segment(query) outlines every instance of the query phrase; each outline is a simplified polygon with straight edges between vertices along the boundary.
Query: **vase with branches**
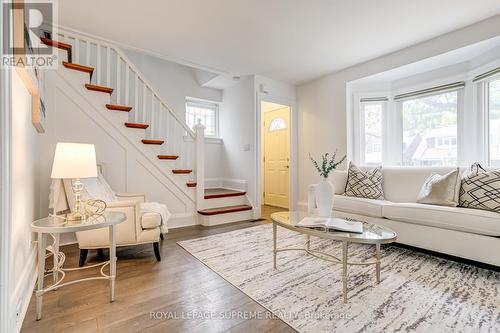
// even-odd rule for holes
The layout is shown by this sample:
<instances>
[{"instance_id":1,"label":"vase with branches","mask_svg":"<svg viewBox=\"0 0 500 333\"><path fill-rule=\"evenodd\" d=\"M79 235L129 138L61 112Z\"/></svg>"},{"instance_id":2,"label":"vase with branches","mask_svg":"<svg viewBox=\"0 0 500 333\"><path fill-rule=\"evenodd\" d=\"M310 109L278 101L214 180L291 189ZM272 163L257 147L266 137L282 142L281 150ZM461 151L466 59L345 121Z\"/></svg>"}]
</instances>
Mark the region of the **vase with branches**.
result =
<instances>
[{"instance_id":1,"label":"vase with branches","mask_svg":"<svg viewBox=\"0 0 500 333\"><path fill-rule=\"evenodd\" d=\"M314 208L310 208L310 211L316 210L319 216L330 217L333 208L335 191L334 184L328 181L328 177L331 171L335 169L347 159L345 155L336 162L338 151L336 150L333 154L327 153L322 154L319 162L314 159L310 153L309 156L313 165L321 177L320 182L316 185L314 193L314 200L312 199L309 201L314 202L315 206Z\"/></svg>"}]
</instances>

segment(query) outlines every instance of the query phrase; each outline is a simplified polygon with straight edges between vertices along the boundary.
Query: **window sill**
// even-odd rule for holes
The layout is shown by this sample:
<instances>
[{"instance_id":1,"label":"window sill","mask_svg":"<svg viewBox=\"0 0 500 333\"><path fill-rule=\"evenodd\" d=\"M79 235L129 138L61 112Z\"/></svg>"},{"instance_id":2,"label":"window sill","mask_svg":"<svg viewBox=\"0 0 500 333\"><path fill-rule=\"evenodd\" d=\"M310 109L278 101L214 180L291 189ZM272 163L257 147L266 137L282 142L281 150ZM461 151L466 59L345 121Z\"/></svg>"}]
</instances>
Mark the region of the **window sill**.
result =
<instances>
[{"instance_id":1,"label":"window sill","mask_svg":"<svg viewBox=\"0 0 500 333\"><path fill-rule=\"evenodd\" d=\"M205 137L205 143L212 144L221 144L223 143L223 139L222 138L214 137Z\"/></svg>"}]
</instances>

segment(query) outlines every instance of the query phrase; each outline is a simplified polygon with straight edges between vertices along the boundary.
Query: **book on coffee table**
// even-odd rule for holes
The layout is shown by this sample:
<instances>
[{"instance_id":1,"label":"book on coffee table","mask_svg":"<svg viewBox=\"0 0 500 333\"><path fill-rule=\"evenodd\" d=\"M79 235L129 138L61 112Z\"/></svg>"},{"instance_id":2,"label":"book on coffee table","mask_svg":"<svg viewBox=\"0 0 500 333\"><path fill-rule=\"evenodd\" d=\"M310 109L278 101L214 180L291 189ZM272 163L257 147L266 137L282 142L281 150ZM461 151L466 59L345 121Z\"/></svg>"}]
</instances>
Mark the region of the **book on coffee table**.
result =
<instances>
[{"instance_id":1,"label":"book on coffee table","mask_svg":"<svg viewBox=\"0 0 500 333\"><path fill-rule=\"evenodd\" d=\"M363 227L362 222L356 221L350 221L345 219L337 218L306 217L305 217L296 225L300 227L313 228L319 228L328 230L357 233L363 233Z\"/></svg>"}]
</instances>

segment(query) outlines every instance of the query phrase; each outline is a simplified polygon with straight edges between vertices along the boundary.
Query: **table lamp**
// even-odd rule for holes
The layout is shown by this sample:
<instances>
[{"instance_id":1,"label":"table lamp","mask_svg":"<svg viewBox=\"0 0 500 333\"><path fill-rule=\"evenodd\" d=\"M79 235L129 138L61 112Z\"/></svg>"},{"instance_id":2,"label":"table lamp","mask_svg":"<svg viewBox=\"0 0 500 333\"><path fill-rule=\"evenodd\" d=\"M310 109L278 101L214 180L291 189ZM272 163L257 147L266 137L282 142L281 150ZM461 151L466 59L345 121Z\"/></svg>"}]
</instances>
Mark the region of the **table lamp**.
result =
<instances>
[{"instance_id":1,"label":"table lamp","mask_svg":"<svg viewBox=\"0 0 500 333\"><path fill-rule=\"evenodd\" d=\"M82 178L98 177L96 160L95 147L93 144L70 143L57 143L55 153L51 175L51 179L72 179L72 185L75 198L73 213L67 215L66 219L70 221L78 221L85 220L86 216L81 210L81 192L83 188L83 183L79 180Z\"/></svg>"}]
</instances>

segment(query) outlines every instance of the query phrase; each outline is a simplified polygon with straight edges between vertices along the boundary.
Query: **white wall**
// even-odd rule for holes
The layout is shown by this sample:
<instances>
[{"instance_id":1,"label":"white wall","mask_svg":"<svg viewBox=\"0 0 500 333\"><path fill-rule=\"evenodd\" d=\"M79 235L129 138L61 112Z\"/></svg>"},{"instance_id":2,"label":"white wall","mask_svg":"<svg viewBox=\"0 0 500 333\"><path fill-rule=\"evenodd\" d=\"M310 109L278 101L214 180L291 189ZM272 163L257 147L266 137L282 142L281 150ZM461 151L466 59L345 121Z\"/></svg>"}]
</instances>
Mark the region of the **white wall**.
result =
<instances>
[{"instance_id":1,"label":"white wall","mask_svg":"<svg viewBox=\"0 0 500 333\"><path fill-rule=\"evenodd\" d=\"M217 89L201 87L196 79L195 75L192 68L129 49L123 49L124 53L145 76L146 78L158 92L169 108L170 108L179 115L181 119L185 119L185 102L186 96L220 102L222 101L222 91Z\"/></svg>"},{"instance_id":2,"label":"white wall","mask_svg":"<svg viewBox=\"0 0 500 333\"><path fill-rule=\"evenodd\" d=\"M500 35L500 15L456 31L370 61L317 79L301 85L298 88L299 128L299 201L305 204L307 195L307 185L317 182L318 176L314 170L308 158L308 152L317 155L323 152L332 151L338 148L341 154L345 154L347 150L347 137L348 133L346 124L348 116L346 110L350 108L349 101L346 97L346 83L358 79L405 65Z\"/></svg>"},{"instance_id":3,"label":"white wall","mask_svg":"<svg viewBox=\"0 0 500 333\"><path fill-rule=\"evenodd\" d=\"M257 103L257 95L259 94L294 103L296 98L296 90L295 86L260 76L242 77L237 84L224 90L223 99L220 110L220 122L221 136L224 141L223 155L224 169L224 178L242 180L248 183L247 191L249 199L254 206L257 201L257 164L256 147L261 141L257 142L257 114L258 110ZM260 208L255 206L257 214L260 212ZM263 85L265 93L260 92Z\"/></svg>"},{"instance_id":4,"label":"white wall","mask_svg":"<svg viewBox=\"0 0 500 333\"><path fill-rule=\"evenodd\" d=\"M255 149L254 145L255 127L255 106L254 77L244 77L236 85L224 90L223 97L223 102L220 107L220 134L224 141L221 163L218 165L224 170L223 174L223 178L229 179L246 180L248 183L247 193L251 201L255 196L255 184L254 159Z\"/></svg>"},{"instance_id":5,"label":"white wall","mask_svg":"<svg viewBox=\"0 0 500 333\"><path fill-rule=\"evenodd\" d=\"M31 223L40 217L39 206L39 175L38 171L39 163L39 136L31 122L31 97L16 71L12 69L12 157L11 161L12 175L12 213L10 247L10 265L9 269L11 297L10 315L12 332L22 324L21 320L16 321L16 311L25 311L29 302L33 289L36 265L36 250L31 231Z\"/></svg>"}]
</instances>

